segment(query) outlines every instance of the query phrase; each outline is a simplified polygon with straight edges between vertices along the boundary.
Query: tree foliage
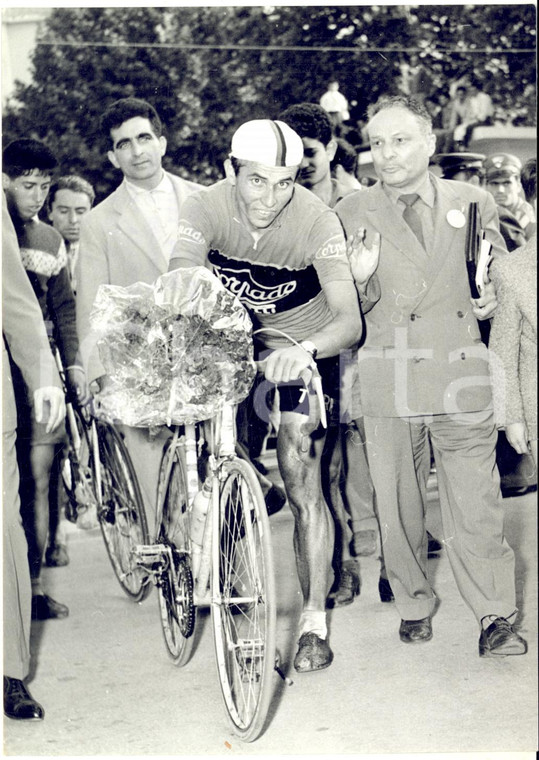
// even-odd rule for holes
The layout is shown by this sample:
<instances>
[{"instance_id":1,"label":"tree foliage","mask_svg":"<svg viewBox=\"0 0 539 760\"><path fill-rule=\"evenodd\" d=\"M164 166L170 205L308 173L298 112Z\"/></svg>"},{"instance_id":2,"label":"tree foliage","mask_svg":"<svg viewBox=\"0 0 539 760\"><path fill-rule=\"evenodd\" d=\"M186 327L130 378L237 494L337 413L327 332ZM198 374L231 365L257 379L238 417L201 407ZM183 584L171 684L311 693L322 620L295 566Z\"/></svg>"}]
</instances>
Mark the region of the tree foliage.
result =
<instances>
[{"instance_id":1,"label":"tree foliage","mask_svg":"<svg viewBox=\"0 0 539 760\"><path fill-rule=\"evenodd\" d=\"M535 118L535 55L510 51L535 48L535 9L534 5L452 6L269 6L142 8L63 8L52 10L33 56L33 82L29 85L19 84L4 114L4 141L28 135L45 140L58 155L63 173L79 172L92 181L100 198L109 192L120 179L106 158L107 142L99 131L99 119L105 107L118 98L132 95L152 101L166 124L168 143L166 163L173 171L206 184L218 179L234 127L249 118L274 117L293 102L318 101L332 77L338 80L351 105L352 122L360 122L368 105L381 95L407 89L434 98L462 75L475 74L486 85L500 113L532 125Z\"/></svg>"}]
</instances>

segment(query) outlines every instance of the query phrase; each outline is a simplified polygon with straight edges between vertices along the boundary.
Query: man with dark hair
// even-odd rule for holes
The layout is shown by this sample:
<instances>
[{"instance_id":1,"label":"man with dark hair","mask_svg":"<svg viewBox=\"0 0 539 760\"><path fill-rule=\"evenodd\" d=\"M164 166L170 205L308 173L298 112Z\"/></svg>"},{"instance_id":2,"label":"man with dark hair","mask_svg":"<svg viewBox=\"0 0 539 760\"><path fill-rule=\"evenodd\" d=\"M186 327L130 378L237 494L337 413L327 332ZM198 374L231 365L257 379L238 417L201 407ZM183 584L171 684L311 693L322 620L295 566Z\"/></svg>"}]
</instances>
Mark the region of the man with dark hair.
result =
<instances>
[{"instance_id":1,"label":"man with dark hair","mask_svg":"<svg viewBox=\"0 0 539 760\"><path fill-rule=\"evenodd\" d=\"M336 138L337 147L334 156L330 163L330 170L332 178L337 188L336 193L338 200L350 193L360 189L362 187L357 177L358 159L358 155L354 147L343 138Z\"/></svg>"},{"instance_id":2,"label":"man with dark hair","mask_svg":"<svg viewBox=\"0 0 539 760\"><path fill-rule=\"evenodd\" d=\"M333 136L332 125L328 114L321 106L311 103L302 103L288 107L278 118L290 126L302 139L304 151L298 181L330 207L334 206L336 189L331 177L330 163L334 157L337 147L337 143Z\"/></svg>"},{"instance_id":3,"label":"man with dark hair","mask_svg":"<svg viewBox=\"0 0 539 760\"><path fill-rule=\"evenodd\" d=\"M48 217L54 227L62 236L65 241L72 287L76 293L75 267L78 257L80 233L80 225L82 218L91 208L95 199L95 193L91 184L83 178L76 175L66 175L58 178L52 185L49 193L48 204Z\"/></svg>"},{"instance_id":4,"label":"man with dark hair","mask_svg":"<svg viewBox=\"0 0 539 760\"><path fill-rule=\"evenodd\" d=\"M181 208L187 197L201 186L165 171L161 164L167 145L160 118L151 104L136 98L127 98L114 102L102 116L102 128L111 145L107 155L113 166L121 171L123 180L115 191L85 215L81 222L80 249L76 270L77 292L77 326L81 343L81 351L89 381L95 390L104 388L108 382L90 326L90 315L99 286L105 284L128 286L138 281L150 284L167 271L171 253L177 240ZM148 525L153 532L158 475L166 429L155 435L146 429L123 426L127 446L134 463L148 516Z\"/></svg>"},{"instance_id":5,"label":"man with dark hair","mask_svg":"<svg viewBox=\"0 0 539 760\"><path fill-rule=\"evenodd\" d=\"M495 287L484 279L479 299L471 299L466 262L466 217L473 202L477 204L481 229L495 257L507 255L498 227L495 205L490 194L469 184L441 180L427 171L436 142L428 112L413 98L398 96L382 99L369 109L367 131L379 184L343 199L336 209L348 235L364 226L367 245L376 233L382 235L377 272L382 297L366 315L366 341L359 353L359 377L370 469L375 487L379 519L383 529L383 554L400 619L399 637L405 643L426 642L432 638L432 619L437 599L427 577L427 537L425 527L426 484L417 468L431 442L435 457L445 546L459 591L475 615L480 628L479 653L482 657L525 654L527 645L512 626L517 615L514 554L504 537L504 517L496 459L496 434L489 377L488 352L481 341L477 320L488 319L496 307Z\"/></svg>"},{"instance_id":6,"label":"man with dark hair","mask_svg":"<svg viewBox=\"0 0 539 760\"><path fill-rule=\"evenodd\" d=\"M136 98L125 98L114 102L105 112L102 117L100 126L102 134L106 137L110 139L113 149L115 142L112 136L112 130L117 130L121 128L124 123L135 118L142 118L148 122L155 137L159 139L163 136L163 124L155 108L149 102ZM115 165L111 158L109 157L112 163Z\"/></svg>"},{"instance_id":7,"label":"man with dark hair","mask_svg":"<svg viewBox=\"0 0 539 760\"><path fill-rule=\"evenodd\" d=\"M21 258L42 310L44 320L57 345L65 368L68 387L82 402L86 397L86 389L83 370L77 363L78 342L76 334L75 305L68 274L65 247L61 237L54 229L36 218L45 202L51 183L51 175L58 161L45 144L32 139L18 139L7 145L3 152L3 183L9 210L17 235ZM24 381L14 366L13 371L19 415L18 444L21 472L21 504L29 548L29 557L32 582L32 614L35 619L58 618L68 616L68 608L44 593L41 584L41 567L46 546L49 524L49 500L57 500L57 484L51 476L54 460L66 436L63 425L50 432L43 423L37 423Z\"/></svg>"},{"instance_id":8,"label":"man with dark hair","mask_svg":"<svg viewBox=\"0 0 539 760\"><path fill-rule=\"evenodd\" d=\"M294 666L300 673L329 667L334 656L329 646L325 607L330 584L334 526L321 490L320 463L325 433L301 378L316 358L327 398L338 398L338 366L340 350L349 347L361 334L360 310L348 263L342 229L333 212L316 197L295 182L303 155L302 139L284 122L261 119L242 124L233 135L230 155L225 164L226 179L187 199L182 211L179 240L171 261L171 267L211 264L225 286L238 296L249 312L256 327L265 328L258 357L267 380L257 397L262 398L275 384L278 388L281 416L276 447L279 466L295 521L294 542L297 569L303 596L303 609L299 626L299 640ZM293 344L279 335L282 330L294 340Z\"/></svg>"}]
</instances>

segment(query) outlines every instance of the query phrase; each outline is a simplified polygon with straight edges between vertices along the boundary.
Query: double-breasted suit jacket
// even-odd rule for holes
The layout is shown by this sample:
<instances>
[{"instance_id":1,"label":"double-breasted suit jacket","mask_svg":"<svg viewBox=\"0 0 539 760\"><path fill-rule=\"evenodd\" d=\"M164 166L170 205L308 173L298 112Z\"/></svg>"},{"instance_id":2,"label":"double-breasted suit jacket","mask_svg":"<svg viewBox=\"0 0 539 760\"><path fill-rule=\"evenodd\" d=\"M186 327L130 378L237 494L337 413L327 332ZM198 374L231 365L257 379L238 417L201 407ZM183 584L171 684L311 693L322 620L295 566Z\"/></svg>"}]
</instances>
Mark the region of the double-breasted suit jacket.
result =
<instances>
[{"instance_id":1,"label":"double-breasted suit jacket","mask_svg":"<svg viewBox=\"0 0 539 760\"><path fill-rule=\"evenodd\" d=\"M91 336L89 319L97 291L101 284L127 286L137 282L153 283L160 275L167 272L169 263L163 255L158 242L123 182L115 191L86 215L81 225L80 250L76 274L77 286L77 326L81 352L89 383L104 374L97 350ZM200 190L201 186L168 173L176 194L179 209L187 196L193 192Z\"/></svg>"},{"instance_id":2,"label":"double-breasted suit jacket","mask_svg":"<svg viewBox=\"0 0 539 760\"><path fill-rule=\"evenodd\" d=\"M434 216L434 240L431 251L425 251L380 184L344 198L335 208L349 237L360 227L366 227L368 246L377 230L381 235L381 249L377 272L381 283L381 298L365 316L367 329L365 343L359 354L359 380L364 414L385 417L439 414L482 410L489 407L491 400L487 351L481 340L477 321L471 309L465 250L466 224L470 202L478 201L482 227L492 246L492 255L504 255L505 248L499 232L495 205L489 193L464 183L430 177L435 191Z\"/></svg>"}]
</instances>

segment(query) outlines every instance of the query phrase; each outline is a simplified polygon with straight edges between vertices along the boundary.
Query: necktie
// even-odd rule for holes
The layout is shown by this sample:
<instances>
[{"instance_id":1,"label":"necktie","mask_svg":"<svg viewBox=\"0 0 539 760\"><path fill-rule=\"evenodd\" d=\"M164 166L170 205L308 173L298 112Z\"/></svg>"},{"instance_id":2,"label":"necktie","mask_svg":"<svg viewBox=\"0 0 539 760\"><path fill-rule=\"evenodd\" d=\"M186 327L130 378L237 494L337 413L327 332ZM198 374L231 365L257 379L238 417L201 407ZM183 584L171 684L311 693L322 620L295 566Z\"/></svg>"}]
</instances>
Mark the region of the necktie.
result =
<instances>
[{"instance_id":1,"label":"necktie","mask_svg":"<svg viewBox=\"0 0 539 760\"><path fill-rule=\"evenodd\" d=\"M425 249L421 220L419 215L412 205L418 200L419 196L417 193L399 195L399 200L406 204L403 214L403 218L411 229L423 247Z\"/></svg>"}]
</instances>

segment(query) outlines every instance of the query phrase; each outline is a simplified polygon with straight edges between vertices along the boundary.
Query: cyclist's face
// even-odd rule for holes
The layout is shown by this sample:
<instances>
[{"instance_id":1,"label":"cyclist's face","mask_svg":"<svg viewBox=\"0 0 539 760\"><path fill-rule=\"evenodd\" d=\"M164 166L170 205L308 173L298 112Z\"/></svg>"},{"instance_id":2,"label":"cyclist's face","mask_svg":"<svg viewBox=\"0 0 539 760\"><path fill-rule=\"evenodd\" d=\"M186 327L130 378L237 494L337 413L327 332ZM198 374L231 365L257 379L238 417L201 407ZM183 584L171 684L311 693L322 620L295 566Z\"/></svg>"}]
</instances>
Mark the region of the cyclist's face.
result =
<instances>
[{"instance_id":1,"label":"cyclist's face","mask_svg":"<svg viewBox=\"0 0 539 760\"><path fill-rule=\"evenodd\" d=\"M236 198L243 222L253 231L268 228L291 200L294 190L294 183L298 167L269 167L253 162L247 162L241 166L237 175L228 175L235 187Z\"/></svg>"},{"instance_id":2,"label":"cyclist's face","mask_svg":"<svg viewBox=\"0 0 539 760\"><path fill-rule=\"evenodd\" d=\"M166 140L163 136L158 137L155 133L149 119L137 116L126 121L116 129L111 129L111 136L113 148L108 154L109 159L114 166L122 171L125 177L134 184L146 189L152 189L157 186L162 176L161 162L166 150Z\"/></svg>"}]
</instances>

